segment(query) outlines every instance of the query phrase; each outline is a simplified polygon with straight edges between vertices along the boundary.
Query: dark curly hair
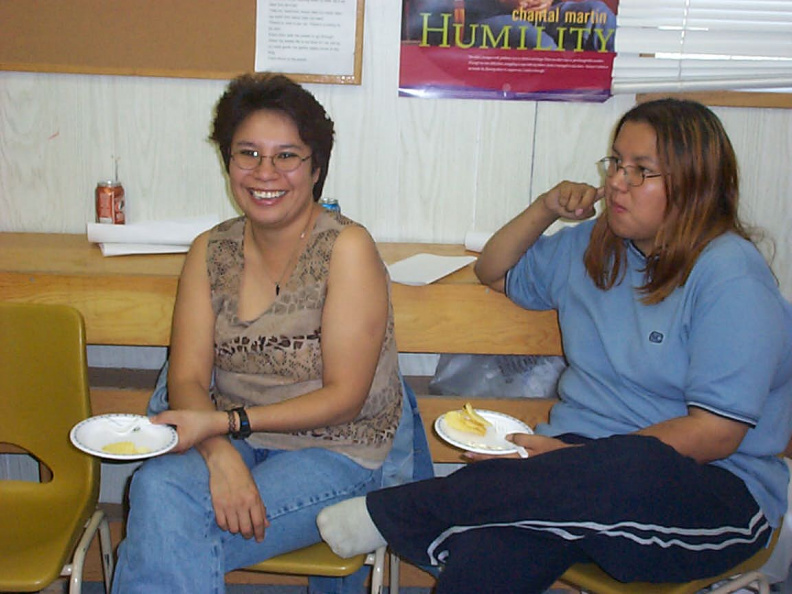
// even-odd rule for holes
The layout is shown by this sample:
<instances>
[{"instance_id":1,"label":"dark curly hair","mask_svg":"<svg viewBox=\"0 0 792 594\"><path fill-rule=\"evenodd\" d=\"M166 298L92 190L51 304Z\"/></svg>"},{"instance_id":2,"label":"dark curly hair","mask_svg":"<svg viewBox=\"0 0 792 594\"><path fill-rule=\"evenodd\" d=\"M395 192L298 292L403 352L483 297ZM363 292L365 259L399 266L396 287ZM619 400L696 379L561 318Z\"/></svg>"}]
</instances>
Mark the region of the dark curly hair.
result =
<instances>
[{"instance_id":1,"label":"dark curly hair","mask_svg":"<svg viewBox=\"0 0 792 594\"><path fill-rule=\"evenodd\" d=\"M313 171L319 170L318 179L312 190L315 202L320 199L327 174L334 138L334 124L323 107L312 94L284 75L269 73L250 73L241 75L231 81L216 105L210 140L216 143L221 153L227 172L230 166L232 139L241 123L252 113L264 109L279 111L290 117L296 126L301 139L312 151L311 165Z\"/></svg>"}]
</instances>

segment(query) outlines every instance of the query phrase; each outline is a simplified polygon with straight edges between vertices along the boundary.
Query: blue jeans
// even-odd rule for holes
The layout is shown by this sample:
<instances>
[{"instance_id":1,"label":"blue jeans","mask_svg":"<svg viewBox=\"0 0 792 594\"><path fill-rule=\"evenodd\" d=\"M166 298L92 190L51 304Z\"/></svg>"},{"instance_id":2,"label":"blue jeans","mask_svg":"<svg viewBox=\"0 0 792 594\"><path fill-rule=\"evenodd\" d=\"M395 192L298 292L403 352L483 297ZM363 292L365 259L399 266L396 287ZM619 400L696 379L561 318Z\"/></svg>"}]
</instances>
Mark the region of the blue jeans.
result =
<instances>
[{"instance_id":1,"label":"blue jeans","mask_svg":"<svg viewBox=\"0 0 792 594\"><path fill-rule=\"evenodd\" d=\"M252 448L243 441L233 441L251 471L265 505L270 525L262 542L229 533L217 526L210 496L208 470L202 456L194 448L183 454L167 455L147 461L133 476L130 491L130 509L125 540L121 543L113 585L114 594L143 593L184 594L223 593L224 573L321 541L314 518L322 508L348 498L362 495L378 487L381 481L381 470L367 470L345 456L320 448L291 451L262 450Z\"/></svg>"}]
</instances>

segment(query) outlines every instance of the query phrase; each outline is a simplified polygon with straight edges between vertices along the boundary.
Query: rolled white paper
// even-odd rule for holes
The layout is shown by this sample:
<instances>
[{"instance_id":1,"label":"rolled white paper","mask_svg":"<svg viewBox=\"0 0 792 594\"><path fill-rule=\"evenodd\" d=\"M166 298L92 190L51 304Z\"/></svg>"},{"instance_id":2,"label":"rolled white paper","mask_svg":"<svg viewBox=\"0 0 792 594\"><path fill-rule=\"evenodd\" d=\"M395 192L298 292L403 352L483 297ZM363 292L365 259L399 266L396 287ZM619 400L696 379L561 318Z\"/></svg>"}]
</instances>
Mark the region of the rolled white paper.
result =
<instances>
[{"instance_id":1,"label":"rolled white paper","mask_svg":"<svg viewBox=\"0 0 792 594\"><path fill-rule=\"evenodd\" d=\"M484 246L494 233L478 231L471 231L466 234L464 244L467 250L478 252L482 251Z\"/></svg>"},{"instance_id":2,"label":"rolled white paper","mask_svg":"<svg viewBox=\"0 0 792 594\"><path fill-rule=\"evenodd\" d=\"M103 242L98 244L104 256L108 257L115 256L149 254L159 254L186 253L189 249L189 245L159 244L115 243L107 243Z\"/></svg>"},{"instance_id":3,"label":"rolled white paper","mask_svg":"<svg viewBox=\"0 0 792 594\"><path fill-rule=\"evenodd\" d=\"M197 235L211 228L220 221L216 216L190 219L142 222L122 225L91 223L87 223L87 237L90 242L99 243L124 243L170 245L190 245Z\"/></svg>"}]
</instances>

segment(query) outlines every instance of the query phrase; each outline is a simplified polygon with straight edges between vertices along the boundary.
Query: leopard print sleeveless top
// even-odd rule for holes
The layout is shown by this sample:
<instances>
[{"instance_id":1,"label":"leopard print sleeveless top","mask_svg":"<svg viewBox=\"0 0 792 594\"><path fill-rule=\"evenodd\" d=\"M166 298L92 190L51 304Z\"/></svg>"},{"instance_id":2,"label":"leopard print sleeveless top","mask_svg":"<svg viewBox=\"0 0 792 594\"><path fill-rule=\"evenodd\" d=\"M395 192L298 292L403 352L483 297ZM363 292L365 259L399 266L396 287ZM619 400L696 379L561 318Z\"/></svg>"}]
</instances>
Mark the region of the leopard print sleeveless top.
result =
<instances>
[{"instance_id":1,"label":"leopard print sleeveless top","mask_svg":"<svg viewBox=\"0 0 792 594\"><path fill-rule=\"evenodd\" d=\"M237 406L255 406L279 402L320 388L322 384L321 319L326 293L330 259L335 240L344 227L357 224L340 214L322 210L293 272L270 307L259 317L249 322L237 318L239 289L243 267L243 232L246 218L241 217L221 223L211 231L208 242L207 261L215 323L215 383L212 395L219 410L225 410ZM387 328L373 382L368 396L357 418L345 424L289 433L256 432L247 440L254 447L291 450L315 447L322 447L342 453L367 468L378 468L389 452L401 413L402 390L398 370L398 355L394 337L393 310L389 300Z\"/></svg>"}]
</instances>

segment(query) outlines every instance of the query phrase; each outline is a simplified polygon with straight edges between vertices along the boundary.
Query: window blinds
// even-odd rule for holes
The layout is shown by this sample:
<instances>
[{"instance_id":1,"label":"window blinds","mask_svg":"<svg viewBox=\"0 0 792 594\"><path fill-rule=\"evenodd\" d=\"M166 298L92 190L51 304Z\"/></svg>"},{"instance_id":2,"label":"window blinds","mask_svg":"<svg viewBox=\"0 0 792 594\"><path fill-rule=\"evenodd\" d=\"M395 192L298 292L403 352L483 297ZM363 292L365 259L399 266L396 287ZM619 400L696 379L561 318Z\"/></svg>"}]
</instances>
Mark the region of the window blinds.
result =
<instances>
[{"instance_id":1,"label":"window blinds","mask_svg":"<svg viewBox=\"0 0 792 594\"><path fill-rule=\"evenodd\" d=\"M612 93L638 93L728 90L781 90L792 93L792 0L620 0L618 10L618 25L612 87Z\"/></svg>"}]
</instances>

